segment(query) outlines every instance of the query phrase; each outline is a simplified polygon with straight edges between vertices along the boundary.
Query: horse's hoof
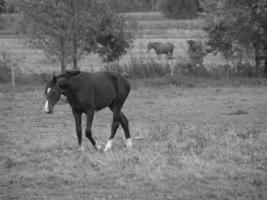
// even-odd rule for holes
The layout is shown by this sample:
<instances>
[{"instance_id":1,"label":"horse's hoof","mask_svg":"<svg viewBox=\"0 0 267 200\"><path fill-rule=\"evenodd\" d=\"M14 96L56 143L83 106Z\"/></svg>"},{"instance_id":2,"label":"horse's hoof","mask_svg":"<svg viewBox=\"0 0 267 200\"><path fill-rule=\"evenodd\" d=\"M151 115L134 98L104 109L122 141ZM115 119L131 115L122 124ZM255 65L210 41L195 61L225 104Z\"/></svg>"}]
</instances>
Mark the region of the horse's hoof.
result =
<instances>
[{"instance_id":1,"label":"horse's hoof","mask_svg":"<svg viewBox=\"0 0 267 200\"><path fill-rule=\"evenodd\" d=\"M110 139L105 146L104 151L105 152L109 150L110 149L111 149L113 142L113 141L114 140Z\"/></svg>"},{"instance_id":2,"label":"horse's hoof","mask_svg":"<svg viewBox=\"0 0 267 200\"><path fill-rule=\"evenodd\" d=\"M96 143L95 148L97 152L101 152L102 150L102 146L97 144Z\"/></svg>"},{"instance_id":3,"label":"horse's hoof","mask_svg":"<svg viewBox=\"0 0 267 200\"><path fill-rule=\"evenodd\" d=\"M126 140L126 147L128 148L132 148L133 145L131 139L130 138Z\"/></svg>"},{"instance_id":4,"label":"horse's hoof","mask_svg":"<svg viewBox=\"0 0 267 200\"><path fill-rule=\"evenodd\" d=\"M84 152L84 147L83 146L79 146L78 149L78 151L83 152Z\"/></svg>"}]
</instances>

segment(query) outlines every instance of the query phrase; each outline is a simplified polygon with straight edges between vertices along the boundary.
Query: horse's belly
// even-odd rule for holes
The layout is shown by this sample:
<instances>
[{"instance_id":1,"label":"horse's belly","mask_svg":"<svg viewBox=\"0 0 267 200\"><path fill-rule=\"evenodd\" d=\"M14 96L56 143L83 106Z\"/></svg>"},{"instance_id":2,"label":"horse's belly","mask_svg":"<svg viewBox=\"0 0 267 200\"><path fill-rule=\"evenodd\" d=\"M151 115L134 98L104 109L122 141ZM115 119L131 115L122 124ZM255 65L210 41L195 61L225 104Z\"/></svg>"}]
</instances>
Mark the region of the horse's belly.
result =
<instances>
[{"instance_id":1,"label":"horse's belly","mask_svg":"<svg viewBox=\"0 0 267 200\"><path fill-rule=\"evenodd\" d=\"M115 98L115 91L114 93L113 88L111 88L108 90L100 91L96 92L96 93L94 97L94 101L96 110L100 110L111 105Z\"/></svg>"}]
</instances>

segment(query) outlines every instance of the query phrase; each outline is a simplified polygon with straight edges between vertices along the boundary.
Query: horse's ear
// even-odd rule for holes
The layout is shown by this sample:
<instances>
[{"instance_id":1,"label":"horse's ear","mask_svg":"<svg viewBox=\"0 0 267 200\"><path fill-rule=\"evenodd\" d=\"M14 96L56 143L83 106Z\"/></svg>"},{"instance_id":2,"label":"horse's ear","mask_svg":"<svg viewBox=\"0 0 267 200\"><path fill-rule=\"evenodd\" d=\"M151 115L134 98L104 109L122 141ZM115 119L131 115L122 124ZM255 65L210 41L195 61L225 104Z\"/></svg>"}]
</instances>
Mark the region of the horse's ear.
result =
<instances>
[{"instance_id":1,"label":"horse's ear","mask_svg":"<svg viewBox=\"0 0 267 200\"><path fill-rule=\"evenodd\" d=\"M192 40L187 40L187 43L191 44L195 41Z\"/></svg>"},{"instance_id":2,"label":"horse's ear","mask_svg":"<svg viewBox=\"0 0 267 200\"><path fill-rule=\"evenodd\" d=\"M52 83L56 83L57 79L55 75L56 74L53 74Z\"/></svg>"}]
</instances>

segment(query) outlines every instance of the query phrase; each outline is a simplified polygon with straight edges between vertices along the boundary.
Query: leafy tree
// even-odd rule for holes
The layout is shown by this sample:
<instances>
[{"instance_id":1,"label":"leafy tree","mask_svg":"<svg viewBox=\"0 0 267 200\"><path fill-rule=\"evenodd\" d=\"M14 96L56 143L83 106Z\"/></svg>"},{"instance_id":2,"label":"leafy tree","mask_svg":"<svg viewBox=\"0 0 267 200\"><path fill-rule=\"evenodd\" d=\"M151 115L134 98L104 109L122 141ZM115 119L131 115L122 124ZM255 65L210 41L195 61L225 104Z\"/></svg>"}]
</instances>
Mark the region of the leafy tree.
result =
<instances>
[{"instance_id":1,"label":"leafy tree","mask_svg":"<svg viewBox=\"0 0 267 200\"><path fill-rule=\"evenodd\" d=\"M233 53L235 51L234 46L238 45L239 46L248 51L250 50L254 51L256 64L257 64L256 68L258 68L259 62L260 59L264 59L265 63L264 70L264 75L267 76L267 0L219 0L215 1L209 0L205 0L203 3L208 6L204 6L206 10L205 18L208 24L206 28L210 38L208 43L214 51L219 51L224 53L225 55Z\"/></svg>"},{"instance_id":2,"label":"leafy tree","mask_svg":"<svg viewBox=\"0 0 267 200\"><path fill-rule=\"evenodd\" d=\"M57 56L61 63L61 70L65 72L66 64L72 61L73 69L78 69L78 61L82 55L97 49L99 47L97 38L99 33L104 32L98 30L105 19L113 17L112 19L117 17L112 15L105 0L41 0L37 1L33 0L24 0L17 3L24 17L24 22L25 32L31 40L31 43L38 47L42 48L47 54ZM111 28L116 28L116 26L107 27L106 32L116 32ZM122 21L121 25L123 28L124 24Z\"/></svg>"},{"instance_id":3,"label":"leafy tree","mask_svg":"<svg viewBox=\"0 0 267 200\"><path fill-rule=\"evenodd\" d=\"M198 12L201 11L199 0L161 0L159 3L159 8L164 15L170 18L181 19L190 19L194 18L198 16Z\"/></svg>"},{"instance_id":4,"label":"leafy tree","mask_svg":"<svg viewBox=\"0 0 267 200\"><path fill-rule=\"evenodd\" d=\"M105 62L109 63L119 59L121 56L127 53L127 49L131 47L131 43L133 42L133 35L131 31L130 30L130 25L126 26L124 20L113 15L114 16L107 16L103 18L97 29L98 33L96 35L96 40L99 45L96 51L97 51L102 58L102 61Z\"/></svg>"},{"instance_id":5,"label":"leafy tree","mask_svg":"<svg viewBox=\"0 0 267 200\"><path fill-rule=\"evenodd\" d=\"M0 0L0 14L5 13L6 9L5 0Z\"/></svg>"},{"instance_id":6,"label":"leafy tree","mask_svg":"<svg viewBox=\"0 0 267 200\"><path fill-rule=\"evenodd\" d=\"M10 13L11 14L16 13L16 9L14 3L15 2L17 1L15 0L3 0L4 3L5 2L4 8L5 6L5 11L6 13ZM0 6L2 1L2 0L0 0Z\"/></svg>"}]
</instances>

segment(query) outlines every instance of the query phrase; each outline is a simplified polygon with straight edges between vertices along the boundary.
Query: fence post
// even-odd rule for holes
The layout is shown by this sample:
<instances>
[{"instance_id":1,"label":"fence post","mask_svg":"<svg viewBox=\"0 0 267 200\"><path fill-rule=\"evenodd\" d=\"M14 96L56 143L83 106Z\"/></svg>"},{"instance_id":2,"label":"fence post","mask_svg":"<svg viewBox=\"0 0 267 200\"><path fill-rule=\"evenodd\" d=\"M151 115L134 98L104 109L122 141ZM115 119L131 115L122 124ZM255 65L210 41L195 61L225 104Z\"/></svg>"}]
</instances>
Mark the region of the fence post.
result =
<instances>
[{"instance_id":1,"label":"fence post","mask_svg":"<svg viewBox=\"0 0 267 200\"><path fill-rule=\"evenodd\" d=\"M12 86L14 89L15 85L15 77L14 66L15 65L11 64L11 76Z\"/></svg>"},{"instance_id":2,"label":"fence post","mask_svg":"<svg viewBox=\"0 0 267 200\"><path fill-rule=\"evenodd\" d=\"M174 64L172 60L172 58L168 58L168 62L170 69L171 74L171 78L173 78L174 72Z\"/></svg>"},{"instance_id":3,"label":"fence post","mask_svg":"<svg viewBox=\"0 0 267 200\"><path fill-rule=\"evenodd\" d=\"M155 4L154 0L151 0L151 11L154 12L155 11L154 6L154 2Z\"/></svg>"},{"instance_id":4,"label":"fence post","mask_svg":"<svg viewBox=\"0 0 267 200\"><path fill-rule=\"evenodd\" d=\"M9 61L7 57L7 53L3 51L2 50L2 55L3 63L6 67L10 67L11 74L11 82L13 89L15 86L15 72L14 67L15 67L13 63L8 63L10 62ZM8 65L10 64L10 66Z\"/></svg>"}]
</instances>

